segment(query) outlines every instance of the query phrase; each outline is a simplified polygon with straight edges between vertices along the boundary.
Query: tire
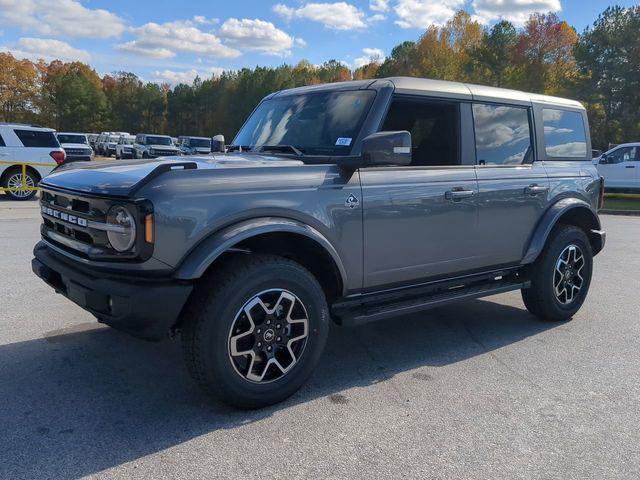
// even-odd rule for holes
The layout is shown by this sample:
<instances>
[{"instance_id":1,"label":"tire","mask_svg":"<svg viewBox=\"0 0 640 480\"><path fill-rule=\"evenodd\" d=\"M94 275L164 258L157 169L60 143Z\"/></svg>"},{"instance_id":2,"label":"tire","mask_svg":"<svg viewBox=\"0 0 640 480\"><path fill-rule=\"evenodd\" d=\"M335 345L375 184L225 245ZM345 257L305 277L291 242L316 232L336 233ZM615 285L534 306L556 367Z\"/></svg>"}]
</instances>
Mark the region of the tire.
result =
<instances>
[{"instance_id":1,"label":"tire","mask_svg":"<svg viewBox=\"0 0 640 480\"><path fill-rule=\"evenodd\" d=\"M22 168L15 168L15 167L8 170L4 176L2 183L2 188L18 187L22 185ZM35 196L37 192L35 189L30 191L7 191L5 192L11 200L22 201L30 200ZM26 175L26 182L29 187L37 187L39 180L36 175L31 172L27 168Z\"/></svg>"},{"instance_id":2,"label":"tire","mask_svg":"<svg viewBox=\"0 0 640 480\"><path fill-rule=\"evenodd\" d=\"M187 366L193 378L211 398L237 408L251 409L264 407L284 400L297 391L311 374L319 360L325 345L329 327L329 312L323 290L311 273L297 263L282 257L271 255L239 255L198 285L185 310L182 325L182 345ZM253 354L242 354L250 350Z\"/></svg>"},{"instance_id":3,"label":"tire","mask_svg":"<svg viewBox=\"0 0 640 480\"><path fill-rule=\"evenodd\" d=\"M593 257L591 246L585 232L581 229L574 226L561 225L554 228L545 246L544 250L530 268L531 287L522 290L522 297L527 310L541 319L549 321L563 321L568 320L580 309L586 298L592 277Z\"/></svg>"}]
</instances>

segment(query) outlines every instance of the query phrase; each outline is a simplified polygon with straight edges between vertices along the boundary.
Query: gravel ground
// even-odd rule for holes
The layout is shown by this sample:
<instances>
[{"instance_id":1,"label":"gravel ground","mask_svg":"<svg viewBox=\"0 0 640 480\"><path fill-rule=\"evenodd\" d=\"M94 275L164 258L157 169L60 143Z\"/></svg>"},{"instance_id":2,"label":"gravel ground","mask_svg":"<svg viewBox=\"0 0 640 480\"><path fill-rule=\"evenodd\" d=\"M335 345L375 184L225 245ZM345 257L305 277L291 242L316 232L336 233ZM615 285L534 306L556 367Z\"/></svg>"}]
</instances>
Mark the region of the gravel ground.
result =
<instances>
[{"instance_id":1,"label":"gravel ground","mask_svg":"<svg viewBox=\"0 0 640 480\"><path fill-rule=\"evenodd\" d=\"M11 203L0 198L0 333L0 478L105 478L358 478L597 479L640 478L640 251L640 218L603 216L609 245L597 259L591 293L583 309L570 323L540 323L525 311L517 292L352 329L334 328L320 368L303 390L281 405L253 412L238 412L209 403L187 376L177 342L145 343L96 324L91 316L51 290L30 272L31 248L38 238L37 202Z\"/></svg>"}]
</instances>

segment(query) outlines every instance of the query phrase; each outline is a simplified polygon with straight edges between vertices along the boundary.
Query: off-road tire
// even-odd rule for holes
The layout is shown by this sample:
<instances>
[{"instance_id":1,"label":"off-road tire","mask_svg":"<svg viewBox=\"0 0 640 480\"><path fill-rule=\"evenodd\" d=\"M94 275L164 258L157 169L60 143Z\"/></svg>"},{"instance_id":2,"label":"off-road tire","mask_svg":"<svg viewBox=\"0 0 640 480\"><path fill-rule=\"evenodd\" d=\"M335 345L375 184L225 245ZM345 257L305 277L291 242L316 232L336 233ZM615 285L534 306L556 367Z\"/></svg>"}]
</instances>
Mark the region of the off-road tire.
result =
<instances>
[{"instance_id":1,"label":"off-road tire","mask_svg":"<svg viewBox=\"0 0 640 480\"><path fill-rule=\"evenodd\" d=\"M329 327L329 312L323 290L313 275L299 264L291 260L273 255L246 255L238 254L198 283L184 311L181 324L183 350L188 370L194 379L209 396L233 407L251 409L267 406L284 400L297 391L309 377L317 364L325 345ZM253 382L244 377L236 368L231 357L231 334L238 314L250 299L259 294L273 289L285 290L298 297L306 310L308 321L308 336L302 352L295 365L282 377L266 383Z\"/></svg>"},{"instance_id":2,"label":"off-road tire","mask_svg":"<svg viewBox=\"0 0 640 480\"><path fill-rule=\"evenodd\" d=\"M528 311L542 320L551 321L562 321L569 320L580 309L586 298L592 277L593 257L590 243L584 231L578 227L565 225L558 225L551 233L543 251L533 264L529 268L530 287L521 291L524 303ZM584 257L584 266L581 272L582 282L580 289L569 303L564 303L565 297L558 298L554 286L556 266L561 254L572 245L577 246Z\"/></svg>"}]
</instances>

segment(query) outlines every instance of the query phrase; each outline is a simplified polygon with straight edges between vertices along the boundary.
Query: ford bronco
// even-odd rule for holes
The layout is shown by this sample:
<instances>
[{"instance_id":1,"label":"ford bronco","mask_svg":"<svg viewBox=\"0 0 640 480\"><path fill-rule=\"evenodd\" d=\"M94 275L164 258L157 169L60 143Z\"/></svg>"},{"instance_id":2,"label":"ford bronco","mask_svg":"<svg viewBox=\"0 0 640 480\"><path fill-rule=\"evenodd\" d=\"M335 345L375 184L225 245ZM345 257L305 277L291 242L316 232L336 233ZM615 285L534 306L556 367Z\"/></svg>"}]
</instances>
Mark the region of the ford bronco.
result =
<instances>
[{"instance_id":1,"label":"ford bronco","mask_svg":"<svg viewBox=\"0 0 640 480\"><path fill-rule=\"evenodd\" d=\"M311 374L324 348L330 323L352 325L409 314L453 302L521 289L525 307L541 320L568 321L583 304L591 281L593 260L606 241L597 213L604 185L590 159L591 146L585 109L576 101L495 88L415 78L391 78L305 87L273 93L262 100L225 151L205 157L134 160L112 165L98 163L74 164L57 170L41 182L42 239L34 248L33 271L56 290L109 325L153 341L180 333L188 370L209 395L235 406L251 409L278 402L293 394Z\"/></svg>"}]
</instances>

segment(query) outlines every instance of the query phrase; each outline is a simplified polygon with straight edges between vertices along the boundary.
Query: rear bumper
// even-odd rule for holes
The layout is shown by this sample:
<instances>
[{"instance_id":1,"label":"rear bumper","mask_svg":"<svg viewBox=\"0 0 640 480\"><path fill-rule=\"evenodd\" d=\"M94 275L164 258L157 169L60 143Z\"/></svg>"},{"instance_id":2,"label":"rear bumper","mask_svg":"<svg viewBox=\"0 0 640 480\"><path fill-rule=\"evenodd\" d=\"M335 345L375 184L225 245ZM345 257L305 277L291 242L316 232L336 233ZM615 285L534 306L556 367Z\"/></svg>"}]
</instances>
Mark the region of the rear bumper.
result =
<instances>
[{"instance_id":1,"label":"rear bumper","mask_svg":"<svg viewBox=\"0 0 640 480\"><path fill-rule=\"evenodd\" d=\"M33 272L58 292L94 315L101 322L141 338L156 341L165 338L178 319L181 311L193 288L192 284L171 280L159 280L144 278L118 277L111 273L107 276L101 272L90 271L83 267L75 266L64 260L43 242L39 242L34 249Z\"/></svg>"}]
</instances>

